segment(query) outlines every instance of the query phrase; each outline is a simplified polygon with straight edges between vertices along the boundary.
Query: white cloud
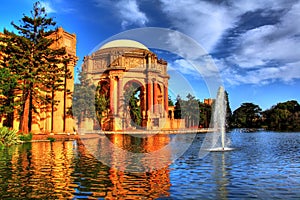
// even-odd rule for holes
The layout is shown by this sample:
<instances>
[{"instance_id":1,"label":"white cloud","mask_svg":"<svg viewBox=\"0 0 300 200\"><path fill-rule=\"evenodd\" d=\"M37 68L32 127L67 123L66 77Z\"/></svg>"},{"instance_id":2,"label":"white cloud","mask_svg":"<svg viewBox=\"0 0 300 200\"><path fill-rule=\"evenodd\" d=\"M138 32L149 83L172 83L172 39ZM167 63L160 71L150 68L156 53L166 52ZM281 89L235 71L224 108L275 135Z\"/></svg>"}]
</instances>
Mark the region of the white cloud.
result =
<instances>
[{"instance_id":1,"label":"white cloud","mask_svg":"<svg viewBox=\"0 0 300 200\"><path fill-rule=\"evenodd\" d=\"M193 60L208 54L201 45L191 38L183 34L176 31L170 31L170 32L167 39L166 44L170 50L171 48L172 50L172 52L177 54L184 58L191 59Z\"/></svg>"},{"instance_id":2,"label":"white cloud","mask_svg":"<svg viewBox=\"0 0 300 200\"><path fill-rule=\"evenodd\" d=\"M266 0L262 1L258 0L229 0L229 3L227 4L231 5L231 8L237 11L237 14L240 14L245 13L250 11L254 11L259 9L263 10L267 10L271 9L275 10L279 10L286 6L286 5L290 3L285 0ZM291 2L290 2L291 4L293 3Z\"/></svg>"},{"instance_id":3,"label":"white cloud","mask_svg":"<svg viewBox=\"0 0 300 200\"><path fill-rule=\"evenodd\" d=\"M222 76L225 81L231 85L248 84L263 85L271 83L276 81L280 81L284 82L288 84L293 82L296 79L300 79L300 62L298 62L278 67L260 68L255 70L247 71L242 73L230 68L228 68L222 71Z\"/></svg>"},{"instance_id":4,"label":"white cloud","mask_svg":"<svg viewBox=\"0 0 300 200\"><path fill-rule=\"evenodd\" d=\"M215 64L212 59L209 55L199 57L195 60L178 59L172 62L168 62L168 68L172 70L175 70L183 74L189 75L195 78L195 79L210 78L208 77L213 78L217 81L218 78L219 80L219 72L215 65Z\"/></svg>"},{"instance_id":5,"label":"white cloud","mask_svg":"<svg viewBox=\"0 0 300 200\"><path fill-rule=\"evenodd\" d=\"M53 6L49 1L42 1L44 2L40 2L42 7L44 7L47 13L56 13L56 11Z\"/></svg>"},{"instance_id":6,"label":"white cloud","mask_svg":"<svg viewBox=\"0 0 300 200\"><path fill-rule=\"evenodd\" d=\"M43 6L48 14L53 13L70 13L76 11L75 9L71 7L71 3L70 5L67 1L59 0L50 0L46 1L40 1L42 8Z\"/></svg>"},{"instance_id":7,"label":"white cloud","mask_svg":"<svg viewBox=\"0 0 300 200\"><path fill-rule=\"evenodd\" d=\"M173 62L174 63L169 63L169 69L175 70L178 71L183 74L195 76L199 76L199 75L196 69L192 64L187 61L183 59L178 59Z\"/></svg>"},{"instance_id":8,"label":"white cloud","mask_svg":"<svg viewBox=\"0 0 300 200\"><path fill-rule=\"evenodd\" d=\"M127 26L132 25L145 26L148 21L148 17L147 19L145 12L144 14L139 8L136 0L122 0L117 3L116 4L116 10L120 13L122 21L122 26L124 30Z\"/></svg>"},{"instance_id":9,"label":"white cloud","mask_svg":"<svg viewBox=\"0 0 300 200\"><path fill-rule=\"evenodd\" d=\"M233 13L229 11L226 7L214 4L210 2L205 1L191 0L180 0L175 2L172 0L161 0L163 10L167 15L171 17L173 26L174 26L183 32L194 38L209 52L211 51L222 36L225 30L233 26L236 20Z\"/></svg>"},{"instance_id":10,"label":"white cloud","mask_svg":"<svg viewBox=\"0 0 300 200\"><path fill-rule=\"evenodd\" d=\"M94 1L98 7L103 7L109 9L110 9L118 15L116 15L121 21L121 25L123 29L125 29L129 26L132 25L136 25L141 27L145 26L148 21L149 21L145 13L140 10L137 0L94 0Z\"/></svg>"}]
</instances>

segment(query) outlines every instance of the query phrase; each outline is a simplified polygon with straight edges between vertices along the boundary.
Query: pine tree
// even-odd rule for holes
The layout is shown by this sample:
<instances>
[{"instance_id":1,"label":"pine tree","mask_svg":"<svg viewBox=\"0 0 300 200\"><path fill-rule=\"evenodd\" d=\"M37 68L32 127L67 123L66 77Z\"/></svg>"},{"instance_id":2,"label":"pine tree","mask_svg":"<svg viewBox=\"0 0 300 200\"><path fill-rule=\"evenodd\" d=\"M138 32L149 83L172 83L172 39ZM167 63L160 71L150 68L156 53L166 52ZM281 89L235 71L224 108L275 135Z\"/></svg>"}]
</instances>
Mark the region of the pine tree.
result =
<instances>
[{"instance_id":1,"label":"pine tree","mask_svg":"<svg viewBox=\"0 0 300 200\"><path fill-rule=\"evenodd\" d=\"M15 34L16 33L4 30L4 37L1 37L0 42L3 42L5 45L2 51L6 55L4 59L4 67L9 68L10 72L19 76L18 80L19 84L18 89L21 91L19 96L20 108L20 130L25 133L27 133L31 130L32 120L32 114L43 105L51 103L53 111L55 103L54 101L55 91L63 90L63 82L67 76L69 79L71 75L66 66L69 61L65 56L66 54L65 48L53 49L53 44L59 40L59 38L55 38L55 39L48 37L55 32L50 28L56 25L52 18L48 18L44 9L38 1L37 3L35 3L31 12L31 16L24 16L20 21L20 26L12 22L13 27L18 31L19 35Z\"/></svg>"},{"instance_id":2,"label":"pine tree","mask_svg":"<svg viewBox=\"0 0 300 200\"><path fill-rule=\"evenodd\" d=\"M74 115L77 119L79 124L85 119L83 118L90 118L94 119L96 114L98 119L101 118L101 117L99 109L102 110L98 107L104 106L103 102L101 101L97 95L100 95L99 90L102 90L101 89L98 85L97 89L94 84L92 84L91 80L87 78L87 76L82 70L79 74L79 79L80 83L76 83L74 86L73 100L72 107L72 111ZM102 120L100 119L99 124Z\"/></svg>"},{"instance_id":3,"label":"pine tree","mask_svg":"<svg viewBox=\"0 0 300 200\"><path fill-rule=\"evenodd\" d=\"M6 68L0 68L0 122L4 116L6 119L3 124L5 126L9 127L13 127L13 115L14 109L17 104L15 100L14 99L14 95L17 84L17 79L16 75L11 74L9 70Z\"/></svg>"}]
</instances>

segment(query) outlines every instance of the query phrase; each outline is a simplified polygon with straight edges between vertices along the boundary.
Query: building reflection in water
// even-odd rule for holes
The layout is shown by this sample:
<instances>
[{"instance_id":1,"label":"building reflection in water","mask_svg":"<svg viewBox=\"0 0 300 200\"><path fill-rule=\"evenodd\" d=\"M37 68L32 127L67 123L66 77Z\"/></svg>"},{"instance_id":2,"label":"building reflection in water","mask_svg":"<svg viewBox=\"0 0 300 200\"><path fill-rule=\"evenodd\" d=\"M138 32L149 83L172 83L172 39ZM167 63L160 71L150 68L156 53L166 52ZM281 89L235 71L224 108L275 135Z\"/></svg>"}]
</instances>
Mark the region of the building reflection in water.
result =
<instances>
[{"instance_id":1,"label":"building reflection in water","mask_svg":"<svg viewBox=\"0 0 300 200\"><path fill-rule=\"evenodd\" d=\"M156 163L171 155L164 151L165 155L154 159L145 161L141 156L136 158L140 160L128 159L125 154L118 154L119 152L112 152L108 150L102 153L110 157L110 165L105 165L96 158L85 146L82 142L70 141L65 142L43 142L21 145L13 149L13 151L0 161L4 164L0 168L0 182L1 186L0 195L3 198L28 198L51 199L90 198L89 197L115 199L122 199L155 198L169 196L170 184L169 170L168 165L162 166ZM168 136L153 136L145 138L136 138L131 136L119 135L113 135L108 137L110 141L121 149L128 151L148 153L155 152L167 144L170 140ZM137 165L147 163L144 168L149 167L149 162L153 162L154 170L150 170L134 172L127 171L128 168L133 169ZM92 148L99 149L99 146L103 145L103 138L88 139L90 143L95 144Z\"/></svg>"},{"instance_id":2,"label":"building reflection in water","mask_svg":"<svg viewBox=\"0 0 300 200\"><path fill-rule=\"evenodd\" d=\"M170 140L169 136L165 135L155 135L148 137L136 137L128 135L117 134L94 138L84 142L84 145L89 147L87 148L82 148L83 152L87 153L87 151L93 151L93 155L100 155L101 160L106 159L105 161L109 169L108 181L111 185L106 187L105 196L109 198L127 198L132 199L144 197L151 198L157 198L163 196L169 196L170 181L168 165L165 164L170 161L170 153L163 150L164 154L155 158L148 154L159 151L168 144ZM149 166L153 167L155 170L149 169ZM115 148L110 148L113 144ZM125 153L123 152L131 152L131 154ZM143 166L143 171L141 171L141 166Z\"/></svg>"},{"instance_id":3,"label":"building reflection in water","mask_svg":"<svg viewBox=\"0 0 300 200\"><path fill-rule=\"evenodd\" d=\"M73 158L73 142L40 142L38 143L26 144L18 146L12 156L11 161L11 168L6 170L11 172L11 176L8 180L7 189L3 194L2 197L13 198L61 198L69 198L73 196L73 189L68 186L73 182L71 174L73 170L72 166Z\"/></svg>"}]
</instances>

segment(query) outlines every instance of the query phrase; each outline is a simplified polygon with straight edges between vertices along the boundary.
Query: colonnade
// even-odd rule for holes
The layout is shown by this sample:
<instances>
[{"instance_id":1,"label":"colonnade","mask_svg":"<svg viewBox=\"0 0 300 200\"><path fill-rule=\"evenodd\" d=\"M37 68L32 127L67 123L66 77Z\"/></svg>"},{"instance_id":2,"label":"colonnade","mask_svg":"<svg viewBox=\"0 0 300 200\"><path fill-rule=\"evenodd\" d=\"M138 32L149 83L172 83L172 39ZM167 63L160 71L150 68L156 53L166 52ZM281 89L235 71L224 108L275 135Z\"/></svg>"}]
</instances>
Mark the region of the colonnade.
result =
<instances>
[{"instance_id":1,"label":"colonnade","mask_svg":"<svg viewBox=\"0 0 300 200\"><path fill-rule=\"evenodd\" d=\"M126 112L126 109L124 105L124 98L124 94L126 91L125 85L133 82L137 83L141 89L140 90L140 103L142 119L142 127L149 129L154 126L152 120L152 119L167 118L168 106L168 88L167 83L160 83L154 78L142 79L136 79L128 77L124 77L123 73L112 73L105 78L109 83L109 98L110 102L109 107L109 115L111 122L110 129L115 130L123 129L125 127L122 125L117 125L119 120L119 123L123 123L122 120L124 121L124 112Z\"/></svg>"}]
</instances>

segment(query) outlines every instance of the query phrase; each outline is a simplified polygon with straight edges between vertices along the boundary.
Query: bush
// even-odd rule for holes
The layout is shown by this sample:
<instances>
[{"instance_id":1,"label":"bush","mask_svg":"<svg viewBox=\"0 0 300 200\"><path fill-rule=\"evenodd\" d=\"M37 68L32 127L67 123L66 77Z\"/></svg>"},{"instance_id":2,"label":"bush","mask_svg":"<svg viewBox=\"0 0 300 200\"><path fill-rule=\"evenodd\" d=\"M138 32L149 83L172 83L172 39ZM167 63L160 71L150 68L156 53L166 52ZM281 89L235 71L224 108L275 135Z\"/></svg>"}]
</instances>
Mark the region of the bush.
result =
<instances>
[{"instance_id":1,"label":"bush","mask_svg":"<svg viewBox=\"0 0 300 200\"><path fill-rule=\"evenodd\" d=\"M0 146L8 146L20 143L19 136L18 138L17 131L13 129L9 129L8 127L0 127Z\"/></svg>"},{"instance_id":2,"label":"bush","mask_svg":"<svg viewBox=\"0 0 300 200\"><path fill-rule=\"evenodd\" d=\"M19 135L19 139L22 141L31 141L32 139L33 134L30 132L29 134L21 135Z\"/></svg>"},{"instance_id":3,"label":"bush","mask_svg":"<svg viewBox=\"0 0 300 200\"><path fill-rule=\"evenodd\" d=\"M55 140L55 138L51 137L46 138L51 142L54 142Z\"/></svg>"}]
</instances>

